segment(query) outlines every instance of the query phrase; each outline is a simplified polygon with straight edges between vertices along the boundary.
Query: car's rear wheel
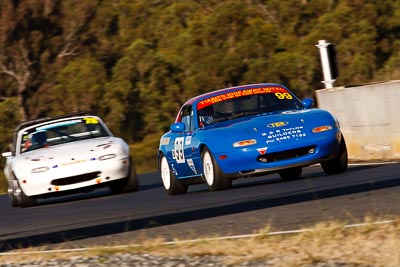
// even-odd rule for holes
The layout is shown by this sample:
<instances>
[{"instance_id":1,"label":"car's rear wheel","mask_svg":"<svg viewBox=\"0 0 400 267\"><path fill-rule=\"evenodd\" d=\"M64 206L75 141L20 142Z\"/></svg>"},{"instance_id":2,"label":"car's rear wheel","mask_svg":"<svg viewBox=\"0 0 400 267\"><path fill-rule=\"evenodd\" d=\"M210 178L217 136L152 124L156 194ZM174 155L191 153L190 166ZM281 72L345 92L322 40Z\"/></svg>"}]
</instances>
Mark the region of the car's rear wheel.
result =
<instances>
[{"instance_id":1,"label":"car's rear wheel","mask_svg":"<svg viewBox=\"0 0 400 267\"><path fill-rule=\"evenodd\" d=\"M130 163L128 175L124 179L120 179L112 182L110 186L111 193L114 194L118 194L127 193L131 192L136 191L139 189L139 182L136 173L133 161L129 158L129 165Z\"/></svg>"},{"instance_id":2,"label":"car's rear wheel","mask_svg":"<svg viewBox=\"0 0 400 267\"><path fill-rule=\"evenodd\" d=\"M172 195L183 194L187 192L188 188L188 186L180 182L176 177L169 165L167 158L162 154L160 158L159 166L160 170L160 173L165 191L166 191L167 195Z\"/></svg>"},{"instance_id":3,"label":"car's rear wheel","mask_svg":"<svg viewBox=\"0 0 400 267\"><path fill-rule=\"evenodd\" d=\"M219 167L212 154L209 150L208 148L204 148L202 152L203 174L206 182L210 191L215 191L227 189L231 187L232 185L232 180L224 175L222 171Z\"/></svg>"},{"instance_id":4,"label":"car's rear wheel","mask_svg":"<svg viewBox=\"0 0 400 267\"><path fill-rule=\"evenodd\" d=\"M342 134L341 138L341 142L340 145L339 152L335 158L329 161L321 163L321 166L325 173L328 175L338 174L343 172L347 169L348 163L348 155L346 143L344 138Z\"/></svg>"},{"instance_id":5,"label":"car's rear wheel","mask_svg":"<svg viewBox=\"0 0 400 267\"><path fill-rule=\"evenodd\" d=\"M302 172L302 167L294 167L296 168L292 168L284 170L279 172L280 177L284 180L293 180L297 179L301 176Z\"/></svg>"}]
</instances>

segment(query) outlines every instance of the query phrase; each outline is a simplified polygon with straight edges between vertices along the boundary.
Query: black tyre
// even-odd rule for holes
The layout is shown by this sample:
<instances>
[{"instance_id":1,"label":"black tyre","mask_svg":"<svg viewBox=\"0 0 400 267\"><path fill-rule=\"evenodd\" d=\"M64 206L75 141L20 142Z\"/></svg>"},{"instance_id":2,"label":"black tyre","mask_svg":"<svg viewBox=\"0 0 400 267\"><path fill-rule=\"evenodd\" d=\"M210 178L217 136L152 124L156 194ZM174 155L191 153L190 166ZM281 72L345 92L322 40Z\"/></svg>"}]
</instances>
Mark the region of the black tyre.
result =
<instances>
[{"instance_id":1,"label":"black tyre","mask_svg":"<svg viewBox=\"0 0 400 267\"><path fill-rule=\"evenodd\" d=\"M134 165L132 160L130 158L130 166L129 170L128 175L126 178L114 181L110 186L111 193L114 194L118 194L127 193L131 192L136 191L139 189L139 182L136 173Z\"/></svg>"},{"instance_id":2,"label":"black tyre","mask_svg":"<svg viewBox=\"0 0 400 267\"><path fill-rule=\"evenodd\" d=\"M12 178L11 182L12 183L8 182L8 194L10 202L10 204L12 207L16 207L19 206L19 202L17 197L16 196L16 189L19 188L18 182L15 178L13 174L12 173Z\"/></svg>"},{"instance_id":3,"label":"black tyre","mask_svg":"<svg viewBox=\"0 0 400 267\"><path fill-rule=\"evenodd\" d=\"M29 207L35 206L36 204L36 199L32 197L28 196L24 193L22 189L21 190L19 196L18 202L20 207L24 208Z\"/></svg>"},{"instance_id":4,"label":"black tyre","mask_svg":"<svg viewBox=\"0 0 400 267\"><path fill-rule=\"evenodd\" d=\"M301 176L302 172L302 168L300 167L294 167L296 168L292 168L284 170L279 172L280 177L284 180L293 180L297 179Z\"/></svg>"},{"instance_id":5,"label":"black tyre","mask_svg":"<svg viewBox=\"0 0 400 267\"><path fill-rule=\"evenodd\" d=\"M212 154L209 150L208 148L204 148L201 155L203 167L203 173L205 181L207 184L210 191L215 191L227 189L231 187L232 185L232 180L224 175L223 173L216 162Z\"/></svg>"},{"instance_id":6,"label":"black tyre","mask_svg":"<svg viewBox=\"0 0 400 267\"><path fill-rule=\"evenodd\" d=\"M16 197L11 193L9 193L10 205L13 207L18 207L18 201Z\"/></svg>"},{"instance_id":7,"label":"black tyre","mask_svg":"<svg viewBox=\"0 0 400 267\"><path fill-rule=\"evenodd\" d=\"M167 195L175 195L182 194L186 193L188 189L187 185L181 183L176 177L169 165L167 158L162 154L160 157L159 167L160 175L162 179L163 185Z\"/></svg>"},{"instance_id":8,"label":"black tyre","mask_svg":"<svg viewBox=\"0 0 400 267\"><path fill-rule=\"evenodd\" d=\"M10 199L10 203L12 207L16 207L19 206L24 208L26 207L30 207L36 205L36 199L33 197L27 196L23 191L19 184L19 182L16 178L14 174L12 172L12 179L11 184L8 184L10 191L8 191L9 199Z\"/></svg>"},{"instance_id":9,"label":"black tyre","mask_svg":"<svg viewBox=\"0 0 400 267\"><path fill-rule=\"evenodd\" d=\"M341 141L338 155L333 159L329 161L322 163L321 162L321 166L324 171L327 175L331 175L338 174L343 172L347 169L348 163L348 156L346 143L344 138L342 134Z\"/></svg>"}]
</instances>

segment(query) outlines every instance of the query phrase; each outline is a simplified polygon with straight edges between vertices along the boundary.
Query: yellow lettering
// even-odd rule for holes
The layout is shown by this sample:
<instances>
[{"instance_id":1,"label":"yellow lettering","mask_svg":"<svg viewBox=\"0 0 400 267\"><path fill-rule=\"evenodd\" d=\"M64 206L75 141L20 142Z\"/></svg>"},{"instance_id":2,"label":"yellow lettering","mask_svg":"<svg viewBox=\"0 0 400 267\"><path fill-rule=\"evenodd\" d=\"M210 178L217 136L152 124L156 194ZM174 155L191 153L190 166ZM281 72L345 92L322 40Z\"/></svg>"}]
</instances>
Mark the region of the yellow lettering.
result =
<instances>
[{"instance_id":1,"label":"yellow lettering","mask_svg":"<svg viewBox=\"0 0 400 267\"><path fill-rule=\"evenodd\" d=\"M82 119L84 120L86 124L98 124L98 120L95 118L86 118Z\"/></svg>"}]
</instances>

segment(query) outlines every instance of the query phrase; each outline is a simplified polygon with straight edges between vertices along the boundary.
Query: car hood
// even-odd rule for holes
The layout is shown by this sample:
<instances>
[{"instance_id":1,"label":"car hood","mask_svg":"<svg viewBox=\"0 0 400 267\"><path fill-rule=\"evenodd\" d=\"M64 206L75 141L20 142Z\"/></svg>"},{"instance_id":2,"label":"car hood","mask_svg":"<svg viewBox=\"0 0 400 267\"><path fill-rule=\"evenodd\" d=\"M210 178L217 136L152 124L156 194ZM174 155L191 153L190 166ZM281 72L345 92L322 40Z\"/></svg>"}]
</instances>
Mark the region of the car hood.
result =
<instances>
[{"instance_id":1,"label":"car hood","mask_svg":"<svg viewBox=\"0 0 400 267\"><path fill-rule=\"evenodd\" d=\"M284 143L307 138L311 138L311 130L315 127L326 125L330 125L334 128L335 120L327 111L316 109L310 110L287 111L271 114L260 114L253 116L244 117L216 124L205 130L207 136L210 134L218 136L218 140L226 140L229 145L234 142L243 140L254 139L258 140L261 139L265 142L274 140L275 143ZM220 142L217 146L221 146ZM284 138L289 135L289 137Z\"/></svg>"}]
</instances>

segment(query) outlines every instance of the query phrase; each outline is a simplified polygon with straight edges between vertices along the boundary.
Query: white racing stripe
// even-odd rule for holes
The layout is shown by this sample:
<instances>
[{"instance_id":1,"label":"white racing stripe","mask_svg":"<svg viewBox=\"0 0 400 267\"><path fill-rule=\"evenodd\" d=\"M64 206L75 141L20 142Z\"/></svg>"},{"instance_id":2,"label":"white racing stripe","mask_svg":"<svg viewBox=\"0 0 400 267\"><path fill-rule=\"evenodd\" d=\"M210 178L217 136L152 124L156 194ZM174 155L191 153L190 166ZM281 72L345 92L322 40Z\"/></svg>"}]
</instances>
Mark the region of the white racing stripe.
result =
<instances>
[{"instance_id":1,"label":"white racing stripe","mask_svg":"<svg viewBox=\"0 0 400 267\"><path fill-rule=\"evenodd\" d=\"M384 162L350 162L349 161L348 166L371 166L384 165L395 164L399 164L400 162L400 161L388 161ZM320 163L316 163L309 166L310 167L316 167L320 166Z\"/></svg>"},{"instance_id":2,"label":"white racing stripe","mask_svg":"<svg viewBox=\"0 0 400 267\"><path fill-rule=\"evenodd\" d=\"M284 231L280 231L265 233L261 233L240 235L226 236L210 238L194 239L190 240L172 241L164 242L159 245L175 245L187 243L192 243L208 241L225 240L239 239L248 238L252 238L264 236L270 236L281 235L296 234L313 231L313 229L304 229L292 230ZM7 252L1 253L0 252L0 256L25 255L44 254L59 253L83 252L87 251L103 249L104 250L109 250L130 248L134 248L144 246L141 244L132 244L130 245L107 246L99 247L92 247L69 249L48 250L38 251ZM379 221L368 223L349 224L344 226L344 228L348 228L363 227L371 225L377 225L390 224L396 222L393 220L387 220L385 221Z\"/></svg>"},{"instance_id":3,"label":"white racing stripe","mask_svg":"<svg viewBox=\"0 0 400 267\"><path fill-rule=\"evenodd\" d=\"M363 166L378 165L382 165L395 164L400 162L393 161L390 161L386 162L358 162L358 163L356 162L347 164L350 166Z\"/></svg>"}]
</instances>

